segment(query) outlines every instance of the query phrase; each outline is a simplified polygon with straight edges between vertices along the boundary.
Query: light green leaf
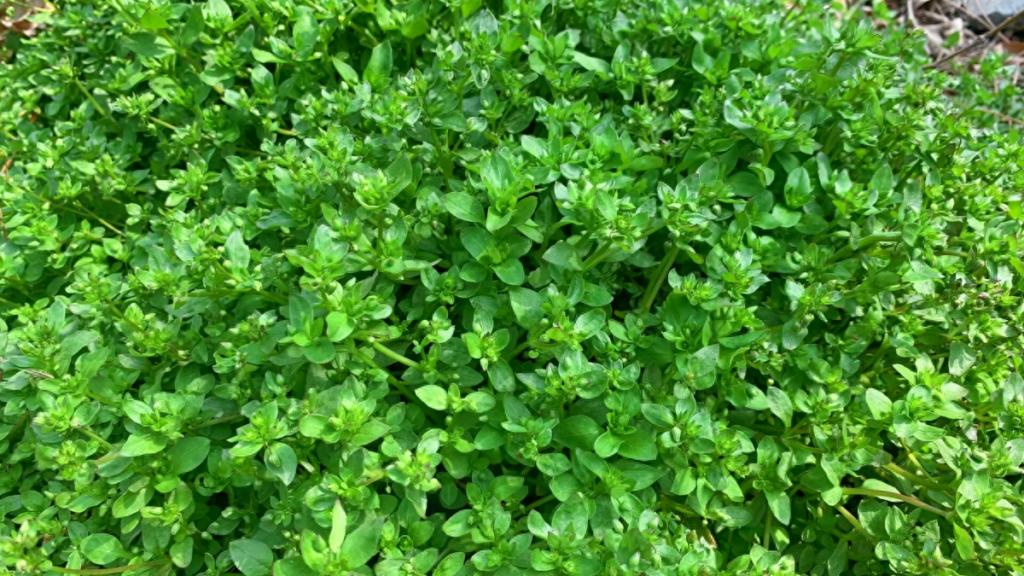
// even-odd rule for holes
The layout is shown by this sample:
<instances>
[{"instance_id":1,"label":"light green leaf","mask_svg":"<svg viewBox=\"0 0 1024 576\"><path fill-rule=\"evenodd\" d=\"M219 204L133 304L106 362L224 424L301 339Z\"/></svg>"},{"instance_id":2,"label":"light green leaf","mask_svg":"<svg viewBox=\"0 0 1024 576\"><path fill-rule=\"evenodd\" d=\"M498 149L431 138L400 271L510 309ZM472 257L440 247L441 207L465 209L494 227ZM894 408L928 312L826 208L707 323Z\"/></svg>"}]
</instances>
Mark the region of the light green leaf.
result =
<instances>
[{"instance_id":1,"label":"light green leaf","mask_svg":"<svg viewBox=\"0 0 1024 576\"><path fill-rule=\"evenodd\" d=\"M329 547L334 552L339 552L345 540L347 525L347 515L340 500L336 500L334 506L332 514L332 525L329 540Z\"/></svg>"},{"instance_id":2,"label":"light green leaf","mask_svg":"<svg viewBox=\"0 0 1024 576\"><path fill-rule=\"evenodd\" d=\"M419 388L415 391L417 396L429 407L435 410L442 411L447 410L448 404L448 393L442 387L435 385L428 385Z\"/></svg>"},{"instance_id":3,"label":"light green leaf","mask_svg":"<svg viewBox=\"0 0 1024 576\"><path fill-rule=\"evenodd\" d=\"M469 194L461 193L449 193L443 197L445 206L450 213L461 220L483 224L485 221L485 213L482 204L475 198Z\"/></svg>"},{"instance_id":4,"label":"light green leaf","mask_svg":"<svg viewBox=\"0 0 1024 576\"><path fill-rule=\"evenodd\" d=\"M260 541L249 539L240 539L234 541L229 545L230 557L240 572L246 576L270 576L274 558L273 553L267 544Z\"/></svg>"},{"instance_id":5,"label":"light green leaf","mask_svg":"<svg viewBox=\"0 0 1024 576\"><path fill-rule=\"evenodd\" d=\"M107 565L124 556L125 552L121 542L114 536L107 534L94 534L86 537L79 543L79 547L83 554L90 562L100 565Z\"/></svg>"}]
</instances>

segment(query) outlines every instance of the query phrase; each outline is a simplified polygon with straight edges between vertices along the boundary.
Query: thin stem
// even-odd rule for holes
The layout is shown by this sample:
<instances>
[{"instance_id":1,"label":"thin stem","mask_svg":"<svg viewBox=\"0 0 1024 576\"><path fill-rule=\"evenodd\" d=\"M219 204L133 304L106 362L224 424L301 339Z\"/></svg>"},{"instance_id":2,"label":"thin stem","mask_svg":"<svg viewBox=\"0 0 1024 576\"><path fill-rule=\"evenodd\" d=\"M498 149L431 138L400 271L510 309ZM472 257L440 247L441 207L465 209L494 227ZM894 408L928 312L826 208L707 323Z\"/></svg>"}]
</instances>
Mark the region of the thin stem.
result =
<instances>
[{"instance_id":1,"label":"thin stem","mask_svg":"<svg viewBox=\"0 0 1024 576\"><path fill-rule=\"evenodd\" d=\"M132 328L135 332L140 333L144 333L143 329L130 319L121 311L116 307L112 301L108 300L106 302L110 310L121 320Z\"/></svg>"},{"instance_id":2,"label":"thin stem","mask_svg":"<svg viewBox=\"0 0 1024 576\"><path fill-rule=\"evenodd\" d=\"M180 128L163 120L154 116L149 117L150 122L164 127L176 131Z\"/></svg>"},{"instance_id":3,"label":"thin stem","mask_svg":"<svg viewBox=\"0 0 1024 576\"><path fill-rule=\"evenodd\" d=\"M860 521L841 505L836 505L835 507L844 518L853 526L855 530L861 533L870 540L874 539L866 530Z\"/></svg>"},{"instance_id":4,"label":"thin stem","mask_svg":"<svg viewBox=\"0 0 1024 576\"><path fill-rule=\"evenodd\" d=\"M611 243L606 243L601 244L590 257L587 258L583 263L583 270L588 271L600 263L608 254L611 251L612 247Z\"/></svg>"},{"instance_id":5,"label":"thin stem","mask_svg":"<svg viewBox=\"0 0 1024 576\"><path fill-rule=\"evenodd\" d=\"M196 430L238 420L244 418L244 415L240 414L234 414L213 419L203 423L192 426L188 429L192 430Z\"/></svg>"},{"instance_id":6,"label":"thin stem","mask_svg":"<svg viewBox=\"0 0 1024 576\"><path fill-rule=\"evenodd\" d=\"M765 525L762 545L766 550L770 548L771 536L771 530L773 513L769 510L766 510L766 516Z\"/></svg>"},{"instance_id":7,"label":"thin stem","mask_svg":"<svg viewBox=\"0 0 1024 576\"><path fill-rule=\"evenodd\" d=\"M442 423L437 418L437 414L423 403L419 398L406 387L399 380L383 369L371 358L359 350L354 345L350 345L350 350L360 361L374 369L385 371L389 384L399 391L399 393L411 402L423 408L428 419L438 427Z\"/></svg>"},{"instance_id":8,"label":"thin stem","mask_svg":"<svg viewBox=\"0 0 1024 576\"><path fill-rule=\"evenodd\" d=\"M641 301L640 311L648 312L663 283L672 267L679 252L679 248L674 246L665 256L658 270L656 275L649 284Z\"/></svg>"},{"instance_id":9,"label":"thin stem","mask_svg":"<svg viewBox=\"0 0 1024 576\"><path fill-rule=\"evenodd\" d=\"M384 248L383 233L384 228L383 219L383 211L379 211L377 214L377 251L378 257L383 255L383 246Z\"/></svg>"},{"instance_id":10,"label":"thin stem","mask_svg":"<svg viewBox=\"0 0 1024 576\"><path fill-rule=\"evenodd\" d=\"M77 207L90 217L94 218L102 224L102 225L121 237L125 237L125 233L81 204L80 202L76 202Z\"/></svg>"},{"instance_id":11,"label":"thin stem","mask_svg":"<svg viewBox=\"0 0 1024 576\"><path fill-rule=\"evenodd\" d=\"M555 494L550 494L533 502L529 505L524 507L527 512L550 502L555 499Z\"/></svg>"},{"instance_id":12,"label":"thin stem","mask_svg":"<svg viewBox=\"0 0 1024 576\"><path fill-rule=\"evenodd\" d=\"M926 503L914 497L908 496L898 493L879 490L856 488L842 488L843 495L852 496L870 496L880 498L889 498L899 500L944 517L948 517L948 512L942 510Z\"/></svg>"},{"instance_id":13,"label":"thin stem","mask_svg":"<svg viewBox=\"0 0 1024 576\"><path fill-rule=\"evenodd\" d=\"M96 575L115 574L125 572L130 570L162 566L169 563L165 560L154 561L135 564L115 568L93 569L72 569L54 566L49 570L67 574L92 575Z\"/></svg>"},{"instance_id":14,"label":"thin stem","mask_svg":"<svg viewBox=\"0 0 1024 576\"><path fill-rule=\"evenodd\" d=\"M105 119L110 119L110 117L106 110L103 109L83 84L75 77L72 81L88 100Z\"/></svg>"},{"instance_id":15,"label":"thin stem","mask_svg":"<svg viewBox=\"0 0 1024 576\"><path fill-rule=\"evenodd\" d=\"M95 441L105 448L108 451L112 451L115 447L110 443L88 428L83 426L73 426L74 429Z\"/></svg>"},{"instance_id":16,"label":"thin stem","mask_svg":"<svg viewBox=\"0 0 1024 576\"><path fill-rule=\"evenodd\" d=\"M371 345L376 351L392 359L409 367L422 371L424 371L421 364L404 356L377 342L372 342Z\"/></svg>"},{"instance_id":17,"label":"thin stem","mask_svg":"<svg viewBox=\"0 0 1024 576\"><path fill-rule=\"evenodd\" d=\"M904 439L900 438L900 442L904 449L907 453L909 458L921 472L925 477L931 477L913 453L907 444Z\"/></svg>"},{"instance_id":18,"label":"thin stem","mask_svg":"<svg viewBox=\"0 0 1024 576\"><path fill-rule=\"evenodd\" d=\"M86 213L76 208L57 203L56 201L38 195L30 190L23 188L19 189L23 191L28 195L45 204L51 204L55 207L78 215L84 218L88 219L92 217L96 217L95 214ZM109 223L100 219L103 225L123 237L124 233Z\"/></svg>"},{"instance_id":19,"label":"thin stem","mask_svg":"<svg viewBox=\"0 0 1024 576\"><path fill-rule=\"evenodd\" d=\"M870 235L861 239L858 243L856 250L862 250L877 243L889 241L896 241L902 238L902 232L886 232ZM855 249L852 246L848 245L829 258L828 263L830 264L846 257L853 253Z\"/></svg>"},{"instance_id":20,"label":"thin stem","mask_svg":"<svg viewBox=\"0 0 1024 576\"><path fill-rule=\"evenodd\" d=\"M951 486L942 484L929 479L918 476L893 463L890 463L883 466L886 469L895 474L919 485L941 491L950 491L955 489Z\"/></svg>"},{"instance_id":21,"label":"thin stem","mask_svg":"<svg viewBox=\"0 0 1024 576\"><path fill-rule=\"evenodd\" d=\"M197 291L188 293L187 297L191 298L194 297L219 298L235 295L252 294L258 295L268 300L283 304L287 303L288 299L282 296L274 294L264 290L224 290L222 291L214 290L208 291Z\"/></svg>"},{"instance_id":22,"label":"thin stem","mask_svg":"<svg viewBox=\"0 0 1024 576\"><path fill-rule=\"evenodd\" d=\"M978 37L975 41L968 44L964 47L930 64L923 67L927 69L935 68L965 53L973 50L980 46L982 43L987 42L988 37L1001 32L1005 29L1017 22L1020 18L1024 17L1024 8L1012 16L1006 19L997 26Z\"/></svg>"},{"instance_id":23,"label":"thin stem","mask_svg":"<svg viewBox=\"0 0 1024 576\"><path fill-rule=\"evenodd\" d=\"M547 344L535 342L528 341L522 343L515 348L512 353L510 357L517 357L521 353L526 350L532 347L535 348L551 348L557 345L553 343Z\"/></svg>"}]
</instances>

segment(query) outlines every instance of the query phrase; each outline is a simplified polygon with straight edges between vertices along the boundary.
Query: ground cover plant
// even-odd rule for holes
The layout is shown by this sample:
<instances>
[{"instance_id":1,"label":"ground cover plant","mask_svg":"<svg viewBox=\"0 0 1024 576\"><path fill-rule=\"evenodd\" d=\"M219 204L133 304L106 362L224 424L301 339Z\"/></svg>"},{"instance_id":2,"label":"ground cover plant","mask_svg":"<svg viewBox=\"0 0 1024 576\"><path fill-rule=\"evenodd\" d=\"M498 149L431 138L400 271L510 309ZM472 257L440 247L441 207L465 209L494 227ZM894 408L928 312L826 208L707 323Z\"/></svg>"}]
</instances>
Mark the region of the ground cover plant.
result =
<instances>
[{"instance_id":1,"label":"ground cover plant","mask_svg":"<svg viewBox=\"0 0 1024 576\"><path fill-rule=\"evenodd\" d=\"M817 3L574 0L357 2L338 0L72 1L33 17L43 27L32 40L9 36L0 76L0 233L0 403L0 572L148 576L473 575L1024 574L1021 464L1024 459L1024 380L1021 376L1021 233L1024 151L1015 122L1021 100L998 55L987 56L974 76L927 71L921 36L895 27L879 2L871 20Z\"/></svg>"}]
</instances>

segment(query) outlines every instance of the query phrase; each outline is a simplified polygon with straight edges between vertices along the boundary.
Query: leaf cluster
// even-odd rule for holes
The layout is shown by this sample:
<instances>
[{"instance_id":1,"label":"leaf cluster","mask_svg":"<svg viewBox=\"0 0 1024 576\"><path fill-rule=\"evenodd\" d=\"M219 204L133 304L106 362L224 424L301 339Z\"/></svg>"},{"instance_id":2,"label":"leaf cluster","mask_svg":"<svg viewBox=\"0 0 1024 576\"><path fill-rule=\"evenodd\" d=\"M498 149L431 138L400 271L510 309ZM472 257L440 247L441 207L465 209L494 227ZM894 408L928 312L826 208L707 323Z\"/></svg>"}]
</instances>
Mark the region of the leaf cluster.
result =
<instances>
[{"instance_id":1,"label":"leaf cluster","mask_svg":"<svg viewBox=\"0 0 1024 576\"><path fill-rule=\"evenodd\" d=\"M723 575L1024 574L1024 435L1022 206L1024 147L1017 127L1002 120L1021 112L1020 92L995 54L959 78L926 69L921 37L894 25L881 1L870 14L816 2L656 0L378 0L72 0L36 17L46 30L33 39L8 39L9 58L0 68L0 225L0 573L222 576Z\"/></svg>"}]
</instances>

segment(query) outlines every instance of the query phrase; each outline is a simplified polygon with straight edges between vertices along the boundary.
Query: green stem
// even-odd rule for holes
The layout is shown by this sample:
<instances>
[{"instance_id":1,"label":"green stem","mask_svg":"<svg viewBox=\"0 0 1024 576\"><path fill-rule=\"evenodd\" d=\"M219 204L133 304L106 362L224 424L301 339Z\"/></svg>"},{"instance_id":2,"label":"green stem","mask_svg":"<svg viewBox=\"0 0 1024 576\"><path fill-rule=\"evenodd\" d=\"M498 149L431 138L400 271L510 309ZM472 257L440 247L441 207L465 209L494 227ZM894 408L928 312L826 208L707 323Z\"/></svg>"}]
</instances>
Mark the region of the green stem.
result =
<instances>
[{"instance_id":1,"label":"green stem","mask_svg":"<svg viewBox=\"0 0 1024 576\"><path fill-rule=\"evenodd\" d=\"M115 568L93 569L72 569L54 566L49 570L67 574L90 575L96 575L115 574L125 572L130 570L162 566L169 563L165 560L154 561L135 564Z\"/></svg>"},{"instance_id":2,"label":"green stem","mask_svg":"<svg viewBox=\"0 0 1024 576\"><path fill-rule=\"evenodd\" d=\"M924 476L929 476L926 470L920 462L916 457L904 439L900 437L900 442L904 449L907 453L909 458L921 472Z\"/></svg>"},{"instance_id":3,"label":"green stem","mask_svg":"<svg viewBox=\"0 0 1024 576\"><path fill-rule=\"evenodd\" d=\"M535 348L550 348L555 346L558 344L548 344L546 345L543 343L532 342L528 340L517 346L512 352L511 357L517 357L521 353L526 350L532 347Z\"/></svg>"},{"instance_id":4,"label":"green stem","mask_svg":"<svg viewBox=\"0 0 1024 576\"><path fill-rule=\"evenodd\" d=\"M916 498L897 493L880 490L876 490L859 488L842 488L843 495L852 496L870 496L880 498L889 498L899 500L936 514L945 518L949 513L926 503Z\"/></svg>"},{"instance_id":5,"label":"green stem","mask_svg":"<svg viewBox=\"0 0 1024 576\"><path fill-rule=\"evenodd\" d=\"M78 215L84 218L96 217L95 214L85 212L73 207L57 203L56 201L40 196L29 190L22 188L21 190L25 192L28 195L45 204L50 204L55 207ZM101 224L123 237L124 237L124 233L104 220L100 219Z\"/></svg>"},{"instance_id":6,"label":"green stem","mask_svg":"<svg viewBox=\"0 0 1024 576\"><path fill-rule=\"evenodd\" d=\"M75 77L72 81L88 100L105 119L110 119L109 115L99 104L83 84Z\"/></svg>"},{"instance_id":7,"label":"green stem","mask_svg":"<svg viewBox=\"0 0 1024 576\"><path fill-rule=\"evenodd\" d=\"M130 319L121 311L116 307L112 301L108 300L106 302L109 308L114 314L117 317L132 328L136 333L144 333L143 329Z\"/></svg>"},{"instance_id":8,"label":"green stem","mask_svg":"<svg viewBox=\"0 0 1024 576\"><path fill-rule=\"evenodd\" d=\"M377 342L372 342L371 345L376 351L392 359L409 367L422 371L424 370L421 364L404 356Z\"/></svg>"},{"instance_id":9,"label":"green stem","mask_svg":"<svg viewBox=\"0 0 1024 576\"><path fill-rule=\"evenodd\" d=\"M945 492L955 490L952 486L939 483L926 478L923 478L893 463L882 466L891 472L912 482L922 486Z\"/></svg>"},{"instance_id":10,"label":"green stem","mask_svg":"<svg viewBox=\"0 0 1024 576\"><path fill-rule=\"evenodd\" d=\"M836 508L843 517L853 526L855 530L861 533L870 540L874 538L867 532L862 523L841 505L836 505Z\"/></svg>"},{"instance_id":11,"label":"green stem","mask_svg":"<svg viewBox=\"0 0 1024 576\"><path fill-rule=\"evenodd\" d=\"M896 241L902 238L902 232L886 232L875 234L862 238L858 243L856 250L862 250L877 243L883 242ZM829 258L828 263L830 264L846 257L854 252L854 247L848 245Z\"/></svg>"},{"instance_id":12,"label":"green stem","mask_svg":"<svg viewBox=\"0 0 1024 576\"><path fill-rule=\"evenodd\" d=\"M386 373L389 384L399 391L399 393L411 402L422 408L427 417L436 426L440 426L441 421L437 419L437 413L430 409L413 393L396 378L376 364L374 360L367 355L358 350L354 345L350 345L350 350L360 361L374 369L381 370Z\"/></svg>"},{"instance_id":13,"label":"green stem","mask_svg":"<svg viewBox=\"0 0 1024 576\"><path fill-rule=\"evenodd\" d=\"M150 122L164 127L176 131L180 128L163 120L154 116L149 117Z\"/></svg>"},{"instance_id":14,"label":"green stem","mask_svg":"<svg viewBox=\"0 0 1024 576\"><path fill-rule=\"evenodd\" d=\"M534 509L550 502L555 499L555 494L550 494L533 502L529 505L524 508L528 512Z\"/></svg>"},{"instance_id":15,"label":"green stem","mask_svg":"<svg viewBox=\"0 0 1024 576\"><path fill-rule=\"evenodd\" d=\"M238 420L244 418L244 415L240 414L229 415L221 417L190 427L189 430L196 430Z\"/></svg>"},{"instance_id":16,"label":"green stem","mask_svg":"<svg viewBox=\"0 0 1024 576\"><path fill-rule=\"evenodd\" d=\"M384 226L383 221L383 211L377 212L377 253L378 257L383 256L383 250L384 246L383 235Z\"/></svg>"},{"instance_id":17,"label":"green stem","mask_svg":"<svg viewBox=\"0 0 1024 576\"><path fill-rule=\"evenodd\" d=\"M583 270L588 271L600 263L608 254L612 249L611 243L602 243L595 251L594 253L583 262Z\"/></svg>"},{"instance_id":18,"label":"green stem","mask_svg":"<svg viewBox=\"0 0 1024 576\"><path fill-rule=\"evenodd\" d=\"M110 443L88 428L83 426L73 426L74 429L95 441L105 448L108 451L112 451L115 447Z\"/></svg>"},{"instance_id":19,"label":"green stem","mask_svg":"<svg viewBox=\"0 0 1024 576\"><path fill-rule=\"evenodd\" d=\"M100 222L102 225L121 237L125 237L125 233L101 217L82 205L80 202L76 202L77 207L84 213Z\"/></svg>"},{"instance_id":20,"label":"green stem","mask_svg":"<svg viewBox=\"0 0 1024 576\"><path fill-rule=\"evenodd\" d=\"M651 281L646 289L640 305L640 311L648 312L663 283L672 267L679 252L679 248L674 246L665 256L658 270L656 275Z\"/></svg>"},{"instance_id":21,"label":"green stem","mask_svg":"<svg viewBox=\"0 0 1024 576\"><path fill-rule=\"evenodd\" d=\"M190 298L195 297L218 298L235 295L252 294L258 295L268 300L279 303L284 304L288 303L288 299L282 296L276 295L264 290L212 290L208 291L201 291L189 292L187 296Z\"/></svg>"}]
</instances>

